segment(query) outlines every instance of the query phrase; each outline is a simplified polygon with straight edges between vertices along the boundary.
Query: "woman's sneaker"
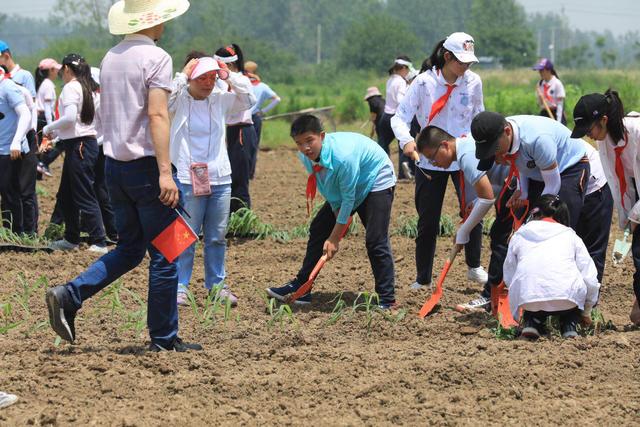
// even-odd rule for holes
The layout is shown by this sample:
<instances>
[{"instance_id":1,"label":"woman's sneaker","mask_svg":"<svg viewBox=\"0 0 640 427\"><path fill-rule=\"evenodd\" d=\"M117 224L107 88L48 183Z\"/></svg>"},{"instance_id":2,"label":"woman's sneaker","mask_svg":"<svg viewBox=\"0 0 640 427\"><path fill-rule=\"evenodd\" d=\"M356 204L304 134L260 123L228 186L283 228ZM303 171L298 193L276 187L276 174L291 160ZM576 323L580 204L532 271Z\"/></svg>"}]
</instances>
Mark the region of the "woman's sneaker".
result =
<instances>
[{"instance_id":1,"label":"woman's sneaker","mask_svg":"<svg viewBox=\"0 0 640 427\"><path fill-rule=\"evenodd\" d=\"M575 338L578 336L577 329L577 325L574 319L561 324L561 330L562 338L568 339L571 338Z\"/></svg>"},{"instance_id":2,"label":"woman's sneaker","mask_svg":"<svg viewBox=\"0 0 640 427\"><path fill-rule=\"evenodd\" d=\"M226 304L226 303L227 298L230 302L231 307L236 307L238 302L238 297L227 287L223 287L219 292L218 296L222 304Z\"/></svg>"},{"instance_id":3,"label":"woman's sneaker","mask_svg":"<svg viewBox=\"0 0 640 427\"><path fill-rule=\"evenodd\" d=\"M484 284L487 282L488 278L488 274L481 265L480 267L473 268L469 267L468 269L467 276L468 280L474 281L480 284Z\"/></svg>"},{"instance_id":4,"label":"woman's sneaker","mask_svg":"<svg viewBox=\"0 0 640 427\"><path fill-rule=\"evenodd\" d=\"M161 345L157 343L151 343L148 351L155 352L174 351L176 352L197 351L201 351L204 349L201 345L193 343L188 343L184 342L181 338L177 337L170 345Z\"/></svg>"},{"instance_id":5,"label":"woman's sneaker","mask_svg":"<svg viewBox=\"0 0 640 427\"><path fill-rule=\"evenodd\" d=\"M538 340L545 331L544 323L537 318L530 315L526 315L524 319L524 323L523 328L521 332L521 337L533 340Z\"/></svg>"},{"instance_id":6,"label":"woman's sneaker","mask_svg":"<svg viewBox=\"0 0 640 427\"><path fill-rule=\"evenodd\" d=\"M109 250L108 249L106 245L92 244L87 250L91 252L97 253L102 255L107 254Z\"/></svg>"}]
</instances>

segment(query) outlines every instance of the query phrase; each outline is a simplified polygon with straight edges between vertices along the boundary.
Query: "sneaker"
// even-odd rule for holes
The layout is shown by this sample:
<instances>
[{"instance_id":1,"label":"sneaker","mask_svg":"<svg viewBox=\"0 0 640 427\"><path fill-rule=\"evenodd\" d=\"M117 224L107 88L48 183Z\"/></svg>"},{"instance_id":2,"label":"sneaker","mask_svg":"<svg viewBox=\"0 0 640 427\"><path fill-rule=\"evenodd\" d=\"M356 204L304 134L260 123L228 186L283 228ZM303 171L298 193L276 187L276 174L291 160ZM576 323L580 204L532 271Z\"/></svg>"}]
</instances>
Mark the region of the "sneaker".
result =
<instances>
[{"instance_id":1,"label":"sneaker","mask_svg":"<svg viewBox=\"0 0 640 427\"><path fill-rule=\"evenodd\" d=\"M61 239L50 243L49 248L55 250L69 251L77 249L79 245L70 242L65 239Z\"/></svg>"},{"instance_id":2,"label":"sneaker","mask_svg":"<svg viewBox=\"0 0 640 427\"><path fill-rule=\"evenodd\" d=\"M189 303L187 293L183 292L178 292L177 297L177 304L182 306L190 304Z\"/></svg>"},{"instance_id":3,"label":"sneaker","mask_svg":"<svg viewBox=\"0 0 640 427\"><path fill-rule=\"evenodd\" d=\"M480 296L480 297L469 302L470 303L456 305L455 310L461 312L472 312L485 311L489 312L491 309L491 300L484 297L485 296Z\"/></svg>"},{"instance_id":4,"label":"sneaker","mask_svg":"<svg viewBox=\"0 0 640 427\"><path fill-rule=\"evenodd\" d=\"M93 244L87 249L88 251L98 253L102 255L107 254L109 250L108 249L106 246L95 244Z\"/></svg>"},{"instance_id":5,"label":"sneaker","mask_svg":"<svg viewBox=\"0 0 640 427\"><path fill-rule=\"evenodd\" d=\"M69 292L65 286L57 286L47 290L46 295L46 301L48 309L50 325L55 332L63 339L69 342L73 343L75 339L75 327L74 323L77 310L74 305Z\"/></svg>"},{"instance_id":6,"label":"sneaker","mask_svg":"<svg viewBox=\"0 0 640 427\"><path fill-rule=\"evenodd\" d=\"M387 303L380 303L377 307L381 310L387 311L385 310L393 310L398 308L399 306L394 300L393 302Z\"/></svg>"},{"instance_id":7,"label":"sneaker","mask_svg":"<svg viewBox=\"0 0 640 427\"><path fill-rule=\"evenodd\" d=\"M482 266L474 268L469 267L468 269L467 276L468 279L484 285L487 281L488 279L488 275L487 273Z\"/></svg>"},{"instance_id":8,"label":"sneaker","mask_svg":"<svg viewBox=\"0 0 640 427\"><path fill-rule=\"evenodd\" d=\"M577 329L577 325L574 319L569 321L561 324L561 330L562 338L568 339L572 338L576 338L578 336Z\"/></svg>"},{"instance_id":9,"label":"sneaker","mask_svg":"<svg viewBox=\"0 0 640 427\"><path fill-rule=\"evenodd\" d=\"M430 288L432 283L422 284L417 281L414 281L413 283L409 285L409 288L413 290L419 290L423 288L423 287L427 287Z\"/></svg>"},{"instance_id":10,"label":"sneaker","mask_svg":"<svg viewBox=\"0 0 640 427\"><path fill-rule=\"evenodd\" d=\"M226 300L229 299L231 307L236 307L238 302L238 297L234 294L232 292L228 287L223 287L219 292L219 298L222 304L226 304Z\"/></svg>"},{"instance_id":11,"label":"sneaker","mask_svg":"<svg viewBox=\"0 0 640 427\"><path fill-rule=\"evenodd\" d=\"M17 402L18 398L16 395L11 394L0 391L0 409L3 408L7 407Z\"/></svg>"},{"instance_id":12,"label":"sneaker","mask_svg":"<svg viewBox=\"0 0 640 427\"><path fill-rule=\"evenodd\" d=\"M39 162L37 166L37 172L48 177L52 177L53 176L49 169L44 163L40 162Z\"/></svg>"},{"instance_id":13,"label":"sneaker","mask_svg":"<svg viewBox=\"0 0 640 427\"><path fill-rule=\"evenodd\" d=\"M294 279L284 285L280 287L274 287L266 289L266 293L271 297L276 299L282 302L286 302L286 297L291 294L295 292L301 285ZM293 304L303 305L311 303L311 293L309 292L296 300Z\"/></svg>"},{"instance_id":14,"label":"sneaker","mask_svg":"<svg viewBox=\"0 0 640 427\"><path fill-rule=\"evenodd\" d=\"M544 323L538 319L529 314L523 314L523 318L524 322L523 328L521 332L521 336L528 339L535 340L541 337L541 335L545 332Z\"/></svg>"},{"instance_id":15,"label":"sneaker","mask_svg":"<svg viewBox=\"0 0 640 427\"><path fill-rule=\"evenodd\" d=\"M188 343L184 342L181 338L177 337L170 346L163 346L157 343L151 343L148 351L155 352L173 351L178 352L184 352L192 350L195 351L201 351L204 349L201 345L193 343Z\"/></svg>"}]
</instances>

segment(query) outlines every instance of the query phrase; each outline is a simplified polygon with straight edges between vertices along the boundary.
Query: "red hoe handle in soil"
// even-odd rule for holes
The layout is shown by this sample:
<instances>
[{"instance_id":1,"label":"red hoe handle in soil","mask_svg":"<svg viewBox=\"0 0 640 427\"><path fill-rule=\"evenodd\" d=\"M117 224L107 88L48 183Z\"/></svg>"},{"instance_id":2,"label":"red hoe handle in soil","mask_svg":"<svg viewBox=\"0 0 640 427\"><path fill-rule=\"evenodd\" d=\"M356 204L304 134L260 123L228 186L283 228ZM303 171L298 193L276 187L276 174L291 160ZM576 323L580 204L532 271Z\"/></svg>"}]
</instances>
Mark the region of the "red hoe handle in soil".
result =
<instances>
[{"instance_id":1,"label":"red hoe handle in soil","mask_svg":"<svg viewBox=\"0 0 640 427\"><path fill-rule=\"evenodd\" d=\"M443 288L442 286L445 278L456 256L463 246L455 244L446 260L443 268L438 278L435 291L432 294L430 298L426 300L421 309L419 313L419 317L423 318L428 315L439 302L443 293Z\"/></svg>"},{"instance_id":2,"label":"red hoe handle in soil","mask_svg":"<svg viewBox=\"0 0 640 427\"><path fill-rule=\"evenodd\" d=\"M285 300L289 304L295 302L299 298L311 291L315 280L320 271L328 260L326 254L319 259L314 268L310 274L308 280L301 286L289 297ZM343 233L340 237L340 241L347 232L350 226L352 221L352 217L349 218Z\"/></svg>"}]
</instances>

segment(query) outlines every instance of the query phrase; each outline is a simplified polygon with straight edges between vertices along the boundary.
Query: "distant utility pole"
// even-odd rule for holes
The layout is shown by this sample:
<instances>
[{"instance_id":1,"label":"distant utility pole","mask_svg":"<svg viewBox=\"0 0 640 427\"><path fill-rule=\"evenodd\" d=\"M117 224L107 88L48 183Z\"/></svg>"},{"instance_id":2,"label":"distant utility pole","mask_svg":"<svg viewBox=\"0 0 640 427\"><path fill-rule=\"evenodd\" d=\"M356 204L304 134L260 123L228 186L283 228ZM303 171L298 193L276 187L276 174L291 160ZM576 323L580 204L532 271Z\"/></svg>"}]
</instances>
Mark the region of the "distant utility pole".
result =
<instances>
[{"instance_id":1,"label":"distant utility pole","mask_svg":"<svg viewBox=\"0 0 640 427\"><path fill-rule=\"evenodd\" d=\"M321 63L321 54L322 34L322 25L318 23L317 28L317 47L316 58L316 62L319 66Z\"/></svg>"},{"instance_id":2,"label":"distant utility pole","mask_svg":"<svg viewBox=\"0 0 640 427\"><path fill-rule=\"evenodd\" d=\"M556 50L555 45L555 36L556 30L554 26L551 30L551 35L550 54L550 59L554 64L555 62L555 54Z\"/></svg>"}]
</instances>

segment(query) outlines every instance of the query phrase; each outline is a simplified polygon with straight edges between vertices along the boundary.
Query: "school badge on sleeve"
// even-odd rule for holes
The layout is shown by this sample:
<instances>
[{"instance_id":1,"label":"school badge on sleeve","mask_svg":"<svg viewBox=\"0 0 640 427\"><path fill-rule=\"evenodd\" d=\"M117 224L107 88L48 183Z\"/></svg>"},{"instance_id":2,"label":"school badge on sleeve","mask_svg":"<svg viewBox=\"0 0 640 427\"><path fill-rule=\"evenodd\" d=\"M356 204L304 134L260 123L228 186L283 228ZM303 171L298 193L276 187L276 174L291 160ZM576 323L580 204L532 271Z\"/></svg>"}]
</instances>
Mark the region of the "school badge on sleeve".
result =
<instances>
[{"instance_id":1,"label":"school badge on sleeve","mask_svg":"<svg viewBox=\"0 0 640 427\"><path fill-rule=\"evenodd\" d=\"M192 244L197 241L197 235L179 213L178 217L155 238L151 242L154 247L170 262L174 262L174 260Z\"/></svg>"}]
</instances>

